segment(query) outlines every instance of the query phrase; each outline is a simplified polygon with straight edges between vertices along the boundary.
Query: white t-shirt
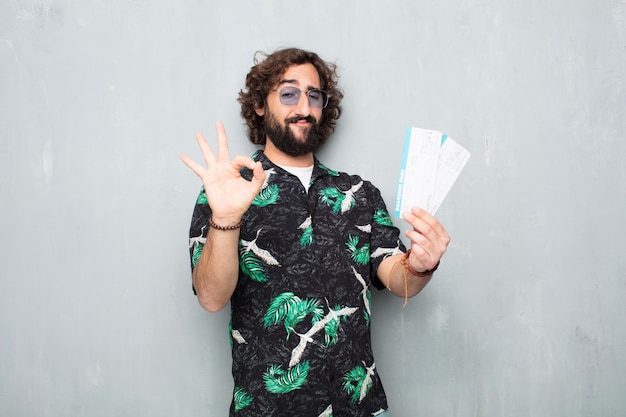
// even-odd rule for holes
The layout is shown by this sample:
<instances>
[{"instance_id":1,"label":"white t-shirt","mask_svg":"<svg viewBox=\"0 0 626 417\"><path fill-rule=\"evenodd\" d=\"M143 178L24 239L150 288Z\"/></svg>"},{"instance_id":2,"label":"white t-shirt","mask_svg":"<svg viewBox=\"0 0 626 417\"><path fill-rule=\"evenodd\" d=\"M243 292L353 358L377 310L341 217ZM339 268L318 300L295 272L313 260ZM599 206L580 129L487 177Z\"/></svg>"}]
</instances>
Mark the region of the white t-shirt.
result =
<instances>
[{"instance_id":1,"label":"white t-shirt","mask_svg":"<svg viewBox=\"0 0 626 417\"><path fill-rule=\"evenodd\" d=\"M309 187L313 169L313 165L306 167L296 167L284 166L280 165L281 168L294 175L299 178L304 187L308 192Z\"/></svg>"}]
</instances>

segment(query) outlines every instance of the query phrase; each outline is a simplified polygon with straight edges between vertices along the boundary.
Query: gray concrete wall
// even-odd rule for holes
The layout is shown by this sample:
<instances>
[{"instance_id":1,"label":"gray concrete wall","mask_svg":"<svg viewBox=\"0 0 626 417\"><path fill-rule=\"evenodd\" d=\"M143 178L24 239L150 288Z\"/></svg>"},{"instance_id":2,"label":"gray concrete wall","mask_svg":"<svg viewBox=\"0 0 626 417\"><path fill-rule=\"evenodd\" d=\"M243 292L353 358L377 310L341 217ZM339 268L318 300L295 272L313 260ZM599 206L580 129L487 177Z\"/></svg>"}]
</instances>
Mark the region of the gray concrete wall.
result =
<instances>
[{"instance_id":1,"label":"gray concrete wall","mask_svg":"<svg viewBox=\"0 0 626 417\"><path fill-rule=\"evenodd\" d=\"M213 139L215 120L224 120L234 153L250 154L236 98L256 51L292 45L314 50L340 67L345 113L337 133L318 156L331 168L361 174L379 187L392 208L405 127L414 126L444 131L472 152L472 158L437 215L454 239L434 281L403 310L403 301L383 292L374 294L374 348L394 416L532 416L603 417L624 415L626 375L626 196L626 4L623 0L471 1L189 1L0 0L0 401L0 416L226 416L232 390L226 311L211 315L200 308L191 292L186 235L200 181L177 159L180 152L200 157L193 135L200 130Z\"/></svg>"}]
</instances>

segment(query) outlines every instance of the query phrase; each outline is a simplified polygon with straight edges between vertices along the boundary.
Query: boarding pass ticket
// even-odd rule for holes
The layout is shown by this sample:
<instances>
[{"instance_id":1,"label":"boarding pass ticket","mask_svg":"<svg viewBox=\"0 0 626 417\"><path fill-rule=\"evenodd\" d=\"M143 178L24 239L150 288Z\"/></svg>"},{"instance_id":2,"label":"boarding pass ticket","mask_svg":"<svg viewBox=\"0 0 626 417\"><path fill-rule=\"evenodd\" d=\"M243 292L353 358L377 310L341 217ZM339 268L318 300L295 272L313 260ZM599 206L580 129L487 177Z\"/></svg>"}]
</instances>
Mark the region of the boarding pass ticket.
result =
<instances>
[{"instance_id":1,"label":"boarding pass ticket","mask_svg":"<svg viewBox=\"0 0 626 417\"><path fill-rule=\"evenodd\" d=\"M413 206L421 207L432 215L436 212L471 156L470 153L450 137L438 131L411 127L406 129L403 152L397 190L395 209L395 216L400 218L402 213L409 210Z\"/></svg>"}]
</instances>

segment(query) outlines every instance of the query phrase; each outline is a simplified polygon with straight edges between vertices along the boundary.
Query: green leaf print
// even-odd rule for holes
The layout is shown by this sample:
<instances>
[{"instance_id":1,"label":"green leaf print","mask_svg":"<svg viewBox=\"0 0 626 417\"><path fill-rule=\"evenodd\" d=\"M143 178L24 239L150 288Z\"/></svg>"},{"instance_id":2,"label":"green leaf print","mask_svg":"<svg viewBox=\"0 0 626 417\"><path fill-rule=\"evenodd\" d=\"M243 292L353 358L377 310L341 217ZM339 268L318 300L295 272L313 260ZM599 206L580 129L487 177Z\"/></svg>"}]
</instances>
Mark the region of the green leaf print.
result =
<instances>
[{"instance_id":1,"label":"green leaf print","mask_svg":"<svg viewBox=\"0 0 626 417\"><path fill-rule=\"evenodd\" d=\"M204 187L203 185L197 199L197 204L208 204L208 200L206 194L206 192Z\"/></svg>"},{"instance_id":2,"label":"green leaf print","mask_svg":"<svg viewBox=\"0 0 626 417\"><path fill-rule=\"evenodd\" d=\"M393 226L393 223L391 217L388 212L387 210L381 209L377 209L374 214L374 221L378 224L385 226Z\"/></svg>"},{"instance_id":3,"label":"green leaf print","mask_svg":"<svg viewBox=\"0 0 626 417\"><path fill-rule=\"evenodd\" d=\"M232 311L231 314L229 318L228 329L228 334L230 345L231 349L232 348L234 344L233 345L232 329L233 331L232 322Z\"/></svg>"},{"instance_id":4,"label":"green leaf print","mask_svg":"<svg viewBox=\"0 0 626 417\"><path fill-rule=\"evenodd\" d=\"M319 301L314 299L301 299L292 292L286 292L279 295L273 299L269 306L264 319L264 325L266 328L283 322L288 337L298 323L302 322L309 314L313 314L312 322L318 321L323 315L323 309L320 305Z\"/></svg>"},{"instance_id":5,"label":"green leaf print","mask_svg":"<svg viewBox=\"0 0 626 417\"><path fill-rule=\"evenodd\" d=\"M368 312L368 308L364 308L366 309L363 309L363 314L366 322L366 326L369 327L370 325L370 313ZM371 305L371 292L368 288L366 291L366 302L369 304L367 305Z\"/></svg>"},{"instance_id":6,"label":"green leaf print","mask_svg":"<svg viewBox=\"0 0 626 417\"><path fill-rule=\"evenodd\" d=\"M338 333L341 325L341 321L345 321L346 317L344 316L333 316L333 318L327 322L324 327L325 337L325 344L327 348L337 343L338 339ZM332 310L336 313L345 307L339 306L335 306Z\"/></svg>"},{"instance_id":7,"label":"green leaf print","mask_svg":"<svg viewBox=\"0 0 626 417\"><path fill-rule=\"evenodd\" d=\"M265 207L269 205L274 204L278 201L279 197L279 188L277 184L272 184L261 190L257 196L253 199L252 205L260 207Z\"/></svg>"},{"instance_id":8,"label":"green leaf print","mask_svg":"<svg viewBox=\"0 0 626 417\"><path fill-rule=\"evenodd\" d=\"M360 402L364 399L372 385L371 372L361 366L357 366L344 375L343 389L351 396L351 400L355 403Z\"/></svg>"},{"instance_id":9,"label":"green leaf print","mask_svg":"<svg viewBox=\"0 0 626 417\"><path fill-rule=\"evenodd\" d=\"M320 163L317 165L329 175L337 177L338 175L339 177L339 172L337 171L331 170L321 163Z\"/></svg>"},{"instance_id":10,"label":"green leaf print","mask_svg":"<svg viewBox=\"0 0 626 417\"><path fill-rule=\"evenodd\" d=\"M253 280L257 282L264 282L268 279L266 275L263 267L259 259L255 256L253 252L247 251L242 247L240 250L240 266L244 274L251 278Z\"/></svg>"},{"instance_id":11,"label":"green leaf print","mask_svg":"<svg viewBox=\"0 0 626 417\"><path fill-rule=\"evenodd\" d=\"M345 200L345 195L340 191L336 188L325 188L327 189L322 189L319 193L321 201L325 204L332 208L334 213L337 213L341 212L342 205L344 198Z\"/></svg>"},{"instance_id":12,"label":"green leaf print","mask_svg":"<svg viewBox=\"0 0 626 417\"><path fill-rule=\"evenodd\" d=\"M305 384L308 374L310 366L308 361L304 361L286 371L279 365L271 365L263 375L266 388L269 392L276 394L282 394L290 392L300 388Z\"/></svg>"},{"instance_id":13,"label":"green leaf print","mask_svg":"<svg viewBox=\"0 0 626 417\"><path fill-rule=\"evenodd\" d=\"M235 412L237 412L253 403L253 397L242 389L237 386L234 391L233 400L234 398L234 408Z\"/></svg>"},{"instance_id":14,"label":"green leaf print","mask_svg":"<svg viewBox=\"0 0 626 417\"><path fill-rule=\"evenodd\" d=\"M369 261L370 255L370 247L369 243L365 244L362 247L358 248L359 240L359 236L350 236L346 245L353 261L358 264L362 265L366 265Z\"/></svg>"},{"instance_id":15,"label":"green leaf print","mask_svg":"<svg viewBox=\"0 0 626 417\"><path fill-rule=\"evenodd\" d=\"M345 213L357 205L355 195L363 185L363 181L360 182L351 186L349 190L342 191L337 188L327 188L320 191L320 200L325 204L332 207L334 213Z\"/></svg>"},{"instance_id":16,"label":"green leaf print","mask_svg":"<svg viewBox=\"0 0 626 417\"><path fill-rule=\"evenodd\" d=\"M202 252L204 245L203 243L197 242L194 247L193 252L192 259L192 263L194 267L196 266L202 253Z\"/></svg>"},{"instance_id":17,"label":"green leaf print","mask_svg":"<svg viewBox=\"0 0 626 417\"><path fill-rule=\"evenodd\" d=\"M300 241L300 245L303 247L310 246L313 242L313 229L312 225L311 225L304 229L304 230L301 236Z\"/></svg>"}]
</instances>

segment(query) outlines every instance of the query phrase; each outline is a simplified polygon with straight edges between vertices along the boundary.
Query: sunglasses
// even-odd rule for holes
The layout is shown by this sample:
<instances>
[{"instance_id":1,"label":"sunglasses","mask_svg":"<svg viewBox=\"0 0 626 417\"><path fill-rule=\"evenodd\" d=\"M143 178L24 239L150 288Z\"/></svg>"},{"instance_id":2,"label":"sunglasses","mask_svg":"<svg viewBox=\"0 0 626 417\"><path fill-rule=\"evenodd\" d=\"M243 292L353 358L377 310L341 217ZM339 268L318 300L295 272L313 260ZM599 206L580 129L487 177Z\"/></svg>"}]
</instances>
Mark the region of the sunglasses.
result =
<instances>
[{"instance_id":1,"label":"sunglasses","mask_svg":"<svg viewBox=\"0 0 626 417\"><path fill-rule=\"evenodd\" d=\"M329 96L327 92L321 89L313 88L306 91L303 91L296 87L291 86L287 86L276 90L270 90L270 92L275 92L279 93L279 99L282 104L287 105L296 105L300 99L301 93L303 93L307 96L311 107L320 108L325 108L327 105L329 100Z\"/></svg>"}]
</instances>

